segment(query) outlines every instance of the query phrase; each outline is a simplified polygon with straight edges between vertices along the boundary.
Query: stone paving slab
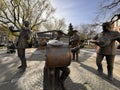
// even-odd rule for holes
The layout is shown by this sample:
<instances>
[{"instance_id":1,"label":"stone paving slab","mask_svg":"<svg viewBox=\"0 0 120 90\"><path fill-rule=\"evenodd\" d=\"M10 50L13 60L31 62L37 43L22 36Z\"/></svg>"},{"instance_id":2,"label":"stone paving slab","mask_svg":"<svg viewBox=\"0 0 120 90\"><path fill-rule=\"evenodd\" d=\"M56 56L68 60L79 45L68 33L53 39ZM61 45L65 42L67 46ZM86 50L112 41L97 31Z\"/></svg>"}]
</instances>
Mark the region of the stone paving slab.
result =
<instances>
[{"instance_id":1,"label":"stone paving slab","mask_svg":"<svg viewBox=\"0 0 120 90\"><path fill-rule=\"evenodd\" d=\"M12 54L10 55L8 54L0 56L3 59L0 59L0 90L43 90L43 70L45 62L45 50L28 49L27 52L27 59L28 67L25 72L22 72L15 68L19 65L19 60L16 54ZM120 79L116 77L118 79L113 82L110 81L105 77L106 75L101 76L97 75L95 66L94 68L95 63L94 58L95 60L95 53L93 53L86 51L81 51L80 56L80 63L72 61L71 65L69 67L71 71L70 75L69 76L66 81L66 84L67 90L120 90L120 87L116 85L116 83L120 83Z\"/></svg>"},{"instance_id":2,"label":"stone paving slab","mask_svg":"<svg viewBox=\"0 0 120 90\"><path fill-rule=\"evenodd\" d=\"M75 62L73 62L71 66L71 71L74 71L73 78L72 76L73 81L80 82L87 85L93 90L118 90L120 89L116 87L107 81L107 78L106 81L104 77L104 79L96 74L95 74L92 72L86 69L87 67L85 69L85 65L83 64L79 64Z\"/></svg>"},{"instance_id":3,"label":"stone paving slab","mask_svg":"<svg viewBox=\"0 0 120 90\"><path fill-rule=\"evenodd\" d=\"M95 58L96 58L96 53L87 51L81 50L81 55L80 53L79 62L81 68L82 66L82 70L87 71L82 74L85 74L86 72L86 76L84 75L85 77L89 77L88 78L87 84L88 82L89 84L93 90L119 90L120 88L120 75L118 67L119 68L120 68L119 59L119 55L117 55L115 59L114 72L114 81L112 81L108 80L107 75L107 67L106 62L104 59L103 61L102 65L103 64L104 73L103 71L104 74L100 76L98 75L97 70ZM77 66L76 68L78 68Z\"/></svg>"}]
</instances>

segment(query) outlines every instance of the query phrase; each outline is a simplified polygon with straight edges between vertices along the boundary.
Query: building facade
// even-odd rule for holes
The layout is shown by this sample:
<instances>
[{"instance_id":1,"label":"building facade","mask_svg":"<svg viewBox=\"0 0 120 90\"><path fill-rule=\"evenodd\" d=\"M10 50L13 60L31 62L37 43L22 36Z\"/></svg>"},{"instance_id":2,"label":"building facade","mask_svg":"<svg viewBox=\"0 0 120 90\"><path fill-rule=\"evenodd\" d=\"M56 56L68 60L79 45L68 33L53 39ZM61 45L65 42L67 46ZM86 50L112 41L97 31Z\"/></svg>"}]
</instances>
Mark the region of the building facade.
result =
<instances>
[{"instance_id":1,"label":"building facade","mask_svg":"<svg viewBox=\"0 0 120 90\"><path fill-rule=\"evenodd\" d=\"M120 18L119 20L115 21L113 26L113 30L120 32Z\"/></svg>"},{"instance_id":2,"label":"building facade","mask_svg":"<svg viewBox=\"0 0 120 90\"><path fill-rule=\"evenodd\" d=\"M112 27L113 30L116 31L120 32L120 19L116 21L115 21ZM120 45L117 41L116 43L116 47L119 49L120 49Z\"/></svg>"},{"instance_id":3,"label":"building facade","mask_svg":"<svg viewBox=\"0 0 120 90\"><path fill-rule=\"evenodd\" d=\"M8 41L8 36L6 32L4 31L6 30L0 30L0 45L6 45Z\"/></svg>"}]
</instances>

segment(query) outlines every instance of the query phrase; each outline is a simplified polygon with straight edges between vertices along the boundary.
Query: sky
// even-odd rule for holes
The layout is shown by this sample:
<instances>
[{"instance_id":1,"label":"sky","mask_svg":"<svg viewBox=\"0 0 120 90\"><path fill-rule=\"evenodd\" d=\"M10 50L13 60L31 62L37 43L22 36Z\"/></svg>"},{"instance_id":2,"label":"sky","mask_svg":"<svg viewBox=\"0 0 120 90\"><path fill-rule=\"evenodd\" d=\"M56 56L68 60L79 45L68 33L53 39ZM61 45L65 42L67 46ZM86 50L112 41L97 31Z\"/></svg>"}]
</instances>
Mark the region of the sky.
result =
<instances>
[{"instance_id":1,"label":"sky","mask_svg":"<svg viewBox=\"0 0 120 90\"><path fill-rule=\"evenodd\" d=\"M82 24L88 24L93 23L93 22L95 19L97 13L99 2L101 0L51 0L51 2L53 6L56 10L55 15L58 19L65 18L66 23L68 26L70 22L71 23L76 26Z\"/></svg>"}]
</instances>

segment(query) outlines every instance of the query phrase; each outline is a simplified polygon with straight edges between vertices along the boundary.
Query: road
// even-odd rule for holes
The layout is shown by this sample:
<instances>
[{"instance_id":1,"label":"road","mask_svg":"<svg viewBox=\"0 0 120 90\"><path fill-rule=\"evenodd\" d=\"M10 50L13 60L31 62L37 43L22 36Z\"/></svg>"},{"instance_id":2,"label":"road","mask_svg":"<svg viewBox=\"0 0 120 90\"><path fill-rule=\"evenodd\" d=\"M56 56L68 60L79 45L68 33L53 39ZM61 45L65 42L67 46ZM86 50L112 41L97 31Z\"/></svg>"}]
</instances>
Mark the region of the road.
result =
<instances>
[{"instance_id":1,"label":"road","mask_svg":"<svg viewBox=\"0 0 120 90\"><path fill-rule=\"evenodd\" d=\"M45 62L45 55L46 51L32 48L33 49L27 49L26 52L27 61L28 67L26 71L24 72L20 72L17 68L17 67L20 63L19 64L19 59L17 56L17 54L7 54L4 49L4 51L0 51L2 52L0 55L0 90L43 90L43 70ZM116 55L115 63L114 68L114 81L110 81L106 78L107 76L107 71L106 64L105 60L103 61L104 75L100 76L97 74L97 68L95 62L96 54L94 50L82 49L80 51L79 58L79 62L72 61L71 65L69 67L71 72L67 80L66 79L66 84L67 90L120 90L120 63L119 61L120 55Z\"/></svg>"}]
</instances>

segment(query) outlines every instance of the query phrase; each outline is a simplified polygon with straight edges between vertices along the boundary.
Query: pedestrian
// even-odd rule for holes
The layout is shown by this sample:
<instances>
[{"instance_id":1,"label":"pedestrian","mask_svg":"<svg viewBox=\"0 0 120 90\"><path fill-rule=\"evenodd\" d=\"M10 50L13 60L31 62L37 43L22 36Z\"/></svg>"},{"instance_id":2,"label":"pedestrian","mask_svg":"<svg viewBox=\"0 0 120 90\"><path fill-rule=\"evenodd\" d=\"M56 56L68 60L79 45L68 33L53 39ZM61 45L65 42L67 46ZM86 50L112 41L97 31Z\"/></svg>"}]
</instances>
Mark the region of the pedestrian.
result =
<instances>
[{"instance_id":1,"label":"pedestrian","mask_svg":"<svg viewBox=\"0 0 120 90\"><path fill-rule=\"evenodd\" d=\"M80 45L80 37L77 32L79 31L75 30L73 32L72 38L71 36L70 42L71 48L74 48ZM80 52L80 49L74 49L73 51L72 49L73 59L74 60L78 61L78 56Z\"/></svg>"},{"instance_id":2,"label":"pedestrian","mask_svg":"<svg viewBox=\"0 0 120 90\"><path fill-rule=\"evenodd\" d=\"M13 32L19 32L18 40L17 41L16 46L19 59L20 57L21 63L21 65L17 68L20 69L25 70L27 66L25 55L25 50L28 46L28 41L30 38L31 32L29 28L29 22L28 21L24 21L23 23L24 27L18 30L12 30L15 28L12 26L8 28Z\"/></svg>"},{"instance_id":3,"label":"pedestrian","mask_svg":"<svg viewBox=\"0 0 120 90\"><path fill-rule=\"evenodd\" d=\"M95 36L91 42L95 43L97 45L96 52L97 50L96 63L98 68L98 72L99 74L103 74L103 70L102 63L104 57L106 57L107 67L108 75L108 79L113 80L113 71L114 61L116 49L115 44L116 39L120 44L120 33L116 31L111 30L111 24L110 22L106 22L102 24L102 27L103 31Z\"/></svg>"}]
</instances>

